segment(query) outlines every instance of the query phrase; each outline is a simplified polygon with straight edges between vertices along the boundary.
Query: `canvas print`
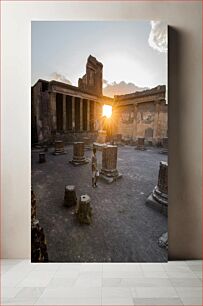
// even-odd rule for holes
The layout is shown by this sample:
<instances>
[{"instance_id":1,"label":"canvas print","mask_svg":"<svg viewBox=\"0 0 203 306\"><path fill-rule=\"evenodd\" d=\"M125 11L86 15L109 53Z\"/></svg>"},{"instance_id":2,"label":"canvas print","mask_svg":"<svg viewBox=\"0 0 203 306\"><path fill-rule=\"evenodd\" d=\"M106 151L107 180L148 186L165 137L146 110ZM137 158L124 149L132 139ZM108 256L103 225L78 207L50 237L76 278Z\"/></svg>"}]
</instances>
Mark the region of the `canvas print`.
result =
<instances>
[{"instance_id":1,"label":"canvas print","mask_svg":"<svg viewBox=\"0 0 203 306\"><path fill-rule=\"evenodd\" d=\"M163 21L33 21L31 27L32 76L31 98L31 262L165 262L168 258L167 212L168 208L168 113L167 90L167 26Z\"/></svg>"}]
</instances>

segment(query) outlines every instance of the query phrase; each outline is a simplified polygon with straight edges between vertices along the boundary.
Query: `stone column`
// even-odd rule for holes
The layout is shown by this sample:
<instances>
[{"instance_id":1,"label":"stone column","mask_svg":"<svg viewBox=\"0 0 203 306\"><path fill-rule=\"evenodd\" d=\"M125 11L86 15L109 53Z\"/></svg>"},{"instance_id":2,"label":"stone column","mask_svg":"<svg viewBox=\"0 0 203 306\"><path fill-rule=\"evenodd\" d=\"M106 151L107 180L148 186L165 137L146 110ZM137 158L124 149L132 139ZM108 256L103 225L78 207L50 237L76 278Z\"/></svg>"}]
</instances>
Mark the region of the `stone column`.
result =
<instances>
[{"instance_id":1,"label":"stone column","mask_svg":"<svg viewBox=\"0 0 203 306\"><path fill-rule=\"evenodd\" d=\"M80 102L80 131L83 131L83 100L81 97Z\"/></svg>"},{"instance_id":2,"label":"stone column","mask_svg":"<svg viewBox=\"0 0 203 306\"><path fill-rule=\"evenodd\" d=\"M55 92L51 92L50 95L50 104L51 120L51 129L52 131L56 131L57 127L56 126L56 94Z\"/></svg>"},{"instance_id":3,"label":"stone column","mask_svg":"<svg viewBox=\"0 0 203 306\"><path fill-rule=\"evenodd\" d=\"M74 142L73 145L73 159L69 162L76 166L79 165L80 165L88 163L88 160L85 158L84 153L84 142Z\"/></svg>"},{"instance_id":4,"label":"stone column","mask_svg":"<svg viewBox=\"0 0 203 306\"><path fill-rule=\"evenodd\" d=\"M75 128L75 98L76 97L72 96L72 129L74 132Z\"/></svg>"},{"instance_id":5,"label":"stone column","mask_svg":"<svg viewBox=\"0 0 203 306\"><path fill-rule=\"evenodd\" d=\"M154 137L157 144L160 140L159 137L160 139L159 126L159 119L160 105L158 100L156 101L155 102L155 109L154 124L154 130L153 139Z\"/></svg>"},{"instance_id":6,"label":"stone column","mask_svg":"<svg viewBox=\"0 0 203 306\"><path fill-rule=\"evenodd\" d=\"M165 162L161 161L160 163L158 179L158 183L157 186L159 190L161 193L168 194L168 166L167 162Z\"/></svg>"},{"instance_id":7,"label":"stone column","mask_svg":"<svg viewBox=\"0 0 203 306\"><path fill-rule=\"evenodd\" d=\"M134 105L134 114L133 129L133 140L135 141L137 138L137 109L138 109L137 105Z\"/></svg>"},{"instance_id":8,"label":"stone column","mask_svg":"<svg viewBox=\"0 0 203 306\"><path fill-rule=\"evenodd\" d=\"M117 146L109 145L105 147L103 147L102 154L102 162L101 177L105 179L108 183L110 183L117 179L121 177L121 173L120 175L117 169L117 152L118 148Z\"/></svg>"},{"instance_id":9,"label":"stone column","mask_svg":"<svg viewBox=\"0 0 203 306\"><path fill-rule=\"evenodd\" d=\"M147 203L151 203L156 205L156 206L161 204L161 206L162 210L165 206L166 209L168 205L168 163L166 162L161 161L160 164L159 169L158 182L154 189L153 188L152 194L148 197L147 202Z\"/></svg>"},{"instance_id":10,"label":"stone column","mask_svg":"<svg viewBox=\"0 0 203 306\"><path fill-rule=\"evenodd\" d=\"M88 224L88 225L92 223L92 207L90 205L91 201L90 197L86 194L80 196L79 207L78 207L76 215L80 224Z\"/></svg>"},{"instance_id":11,"label":"stone column","mask_svg":"<svg viewBox=\"0 0 203 306\"><path fill-rule=\"evenodd\" d=\"M58 140L56 141L55 142L55 152L52 154L57 155L65 154L66 153L64 149L64 142L62 140Z\"/></svg>"},{"instance_id":12,"label":"stone column","mask_svg":"<svg viewBox=\"0 0 203 306\"><path fill-rule=\"evenodd\" d=\"M64 201L64 205L69 207L72 206L77 205L77 200L75 186L73 185L67 185L66 187L65 185Z\"/></svg>"},{"instance_id":13,"label":"stone column","mask_svg":"<svg viewBox=\"0 0 203 306\"><path fill-rule=\"evenodd\" d=\"M91 101L87 100L87 131L90 131L90 102Z\"/></svg>"},{"instance_id":14,"label":"stone column","mask_svg":"<svg viewBox=\"0 0 203 306\"><path fill-rule=\"evenodd\" d=\"M93 125L92 123L93 127L93 131L95 131L95 123L96 115L95 117L96 111L96 102L94 101L92 101L93 105Z\"/></svg>"},{"instance_id":15,"label":"stone column","mask_svg":"<svg viewBox=\"0 0 203 306\"><path fill-rule=\"evenodd\" d=\"M63 129L65 132L66 128L66 96L67 95L63 94Z\"/></svg>"},{"instance_id":16,"label":"stone column","mask_svg":"<svg viewBox=\"0 0 203 306\"><path fill-rule=\"evenodd\" d=\"M94 131L98 130L97 124L98 126L97 121L97 103L98 102L94 101Z\"/></svg>"}]
</instances>

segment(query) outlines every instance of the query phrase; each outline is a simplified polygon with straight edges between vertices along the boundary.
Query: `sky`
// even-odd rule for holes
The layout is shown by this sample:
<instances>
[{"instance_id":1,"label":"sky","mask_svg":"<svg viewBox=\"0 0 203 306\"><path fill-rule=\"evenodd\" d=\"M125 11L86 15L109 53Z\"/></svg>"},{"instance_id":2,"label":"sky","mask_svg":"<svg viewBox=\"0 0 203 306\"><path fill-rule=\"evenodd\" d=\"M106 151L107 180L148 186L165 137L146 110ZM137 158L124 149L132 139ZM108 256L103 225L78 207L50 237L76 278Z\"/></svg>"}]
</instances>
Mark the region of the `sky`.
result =
<instances>
[{"instance_id":1,"label":"sky","mask_svg":"<svg viewBox=\"0 0 203 306\"><path fill-rule=\"evenodd\" d=\"M103 64L103 80L104 78L103 90L104 94L111 96L115 94L124 94L154 87L158 85L167 84L167 27L163 22L155 21L32 21L32 86L36 83L38 79L52 80L53 79L69 83L73 85L77 86L79 77L82 77L85 73L85 67L87 59L90 54Z\"/></svg>"}]
</instances>

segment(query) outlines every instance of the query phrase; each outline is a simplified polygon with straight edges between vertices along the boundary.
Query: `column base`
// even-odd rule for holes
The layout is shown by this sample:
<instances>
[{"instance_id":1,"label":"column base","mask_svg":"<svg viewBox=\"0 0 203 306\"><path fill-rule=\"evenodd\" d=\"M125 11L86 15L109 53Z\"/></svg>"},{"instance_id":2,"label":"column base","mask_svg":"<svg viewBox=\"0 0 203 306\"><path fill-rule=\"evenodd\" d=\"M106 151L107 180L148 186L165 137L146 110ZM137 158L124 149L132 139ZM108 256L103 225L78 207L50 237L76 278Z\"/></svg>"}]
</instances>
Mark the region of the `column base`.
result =
<instances>
[{"instance_id":1,"label":"column base","mask_svg":"<svg viewBox=\"0 0 203 306\"><path fill-rule=\"evenodd\" d=\"M156 185L153 191L147 199L146 204L152 205L152 206L156 208L160 208L160 209L163 213L167 214L168 202L168 195L164 193L162 193Z\"/></svg>"},{"instance_id":2,"label":"column base","mask_svg":"<svg viewBox=\"0 0 203 306\"><path fill-rule=\"evenodd\" d=\"M75 166L83 165L89 163L89 160L88 159L84 157L81 158L75 157L72 158L74 159L68 162L72 164Z\"/></svg>"},{"instance_id":3,"label":"column base","mask_svg":"<svg viewBox=\"0 0 203 306\"><path fill-rule=\"evenodd\" d=\"M122 174L117 171L119 170L101 170L99 177L109 184L110 184L119 179L122 177Z\"/></svg>"},{"instance_id":4,"label":"column base","mask_svg":"<svg viewBox=\"0 0 203 306\"><path fill-rule=\"evenodd\" d=\"M55 156L67 154L67 152L65 151L56 151L58 152L53 152L53 156L54 154Z\"/></svg>"}]
</instances>

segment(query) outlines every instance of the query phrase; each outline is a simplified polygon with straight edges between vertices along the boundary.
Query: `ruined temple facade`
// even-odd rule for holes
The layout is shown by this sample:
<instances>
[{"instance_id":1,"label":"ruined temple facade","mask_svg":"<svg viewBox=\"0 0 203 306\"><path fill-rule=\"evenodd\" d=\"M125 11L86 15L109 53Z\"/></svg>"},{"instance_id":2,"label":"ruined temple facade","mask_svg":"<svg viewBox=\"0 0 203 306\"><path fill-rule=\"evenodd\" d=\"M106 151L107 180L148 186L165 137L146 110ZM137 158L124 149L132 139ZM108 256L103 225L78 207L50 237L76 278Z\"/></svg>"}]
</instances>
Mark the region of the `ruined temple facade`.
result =
<instances>
[{"instance_id":1,"label":"ruined temple facade","mask_svg":"<svg viewBox=\"0 0 203 306\"><path fill-rule=\"evenodd\" d=\"M81 140L88 135L94 142L97 136L97 132L101 127L102 108L103 104L113 104L113 99L102 95L102 75L103 65L90 55L88 58L86 66L86 73L78 82L79 87L56 81L39 80L31 89L32 138L32 143L40 143L52 141L58 137L66 142L71 142Z\"/></svg>"},{"instance_id":2,"label":"ruined temple facade","mask_svg":"<svg viewBox=\"0 0 203 306\"><path fill-rule=\"evenodd\" d=\"M135 141L136 139L141 137L155 144L162 142L162 139L168 136L168 104L166 104L165 96L166 92L166 87L163 85L151 89L124 95L116 96L114 98L113 110L115 118L114 123L114 133L121 134L123 139L127 139Z\"/></svg>"},{"instance_id":3,"label":"ruined temple facade","mask_svg":"<svg viewBox=\"0 0 203 306\"><path fill-rule=\"evenodd\" d=\"M84 140L84 137L88 137L93 141L97 140L98 131L105 128L104 121L102 117L102 107L104 104L111 105L113 109L111 134L120 134L121 138L135 140L139 137L145 137L145 139L150 140L154 143L167 136L167 105L165 99L166 86L158 86L152 89L125 95L110 97L103 96L102 92L103 80L103 65L94 57L89 55L86 66L86 74L78 80L78 87L56 81L38 80L36 84L31 88L31 104L32 144L48 142L52 142L58 138L63 140L67 143Z\"/></svg>"}]
</instances>

